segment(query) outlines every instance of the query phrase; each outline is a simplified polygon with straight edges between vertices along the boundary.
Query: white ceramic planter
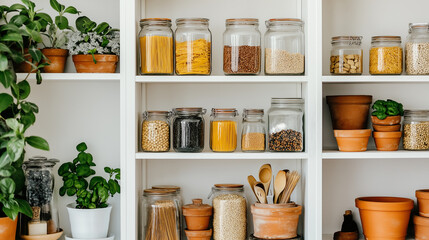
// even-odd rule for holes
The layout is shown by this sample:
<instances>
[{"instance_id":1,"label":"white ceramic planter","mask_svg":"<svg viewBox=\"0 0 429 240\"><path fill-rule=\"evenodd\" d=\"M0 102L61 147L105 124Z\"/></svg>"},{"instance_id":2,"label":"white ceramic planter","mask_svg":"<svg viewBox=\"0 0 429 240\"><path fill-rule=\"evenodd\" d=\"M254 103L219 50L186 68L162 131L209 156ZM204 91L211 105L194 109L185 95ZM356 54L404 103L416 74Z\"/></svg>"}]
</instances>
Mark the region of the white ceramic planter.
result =
<instances>
[{"instance_id":1,"label":"white ceramic planter","mask_svg":"<svg viewBox=\"0 0 429 240\"><path fill-rule=\"evenodd\" d=\"M93 209L75 209L76 204L72 203L67 205L67 209L71 226L72 237L77 239L100 238L106 238L108 234L109 224L112 207L110 204L107 208Z\"/></svg>"}]
</instances>

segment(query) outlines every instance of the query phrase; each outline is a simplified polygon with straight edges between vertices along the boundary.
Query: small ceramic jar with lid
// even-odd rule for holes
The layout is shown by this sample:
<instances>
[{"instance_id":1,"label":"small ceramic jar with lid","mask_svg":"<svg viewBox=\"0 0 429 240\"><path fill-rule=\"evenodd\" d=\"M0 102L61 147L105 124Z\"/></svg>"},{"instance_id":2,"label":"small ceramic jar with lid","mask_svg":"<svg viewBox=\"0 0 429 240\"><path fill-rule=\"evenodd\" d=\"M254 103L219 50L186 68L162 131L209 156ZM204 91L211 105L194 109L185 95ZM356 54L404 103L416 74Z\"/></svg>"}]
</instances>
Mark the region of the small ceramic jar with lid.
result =
<instances>
[{"instance_id":1,"label":"small ceramic jar with lid","mask_svg":"<svg viewBox=\"0 0 429 240\"><path fill-rule=\"evenodd\" d=\"M193 199L192 204L188 204L184 206L183 207L183 214L185 218L187 226L187 229L193 231L206 230L210 227L209 226L210 219L213 213L213 207L209 205L203 203L202 199Z\"/></svg>"}]
</instances>

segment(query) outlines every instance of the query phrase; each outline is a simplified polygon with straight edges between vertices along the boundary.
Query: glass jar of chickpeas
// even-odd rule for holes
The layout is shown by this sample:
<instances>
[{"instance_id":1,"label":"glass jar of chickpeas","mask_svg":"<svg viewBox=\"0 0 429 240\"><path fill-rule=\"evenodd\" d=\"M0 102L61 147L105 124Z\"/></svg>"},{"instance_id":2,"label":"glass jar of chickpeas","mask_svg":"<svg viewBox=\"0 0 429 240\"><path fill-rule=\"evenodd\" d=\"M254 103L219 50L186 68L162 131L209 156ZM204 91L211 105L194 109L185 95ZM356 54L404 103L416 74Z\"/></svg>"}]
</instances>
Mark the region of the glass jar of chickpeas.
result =
<instances>
[{"instance_id":1,"label":"glass jar of chickpeas","mask_svg":"<svg viewBox=\"0 0 429 240\"><path fill-rule=\"evenodd\" d=\"M170 123L169 119L171 115L169 111L147 111L143 114L142 131L142 150L148 152L166 152L170 150Z\"/></svg>"}]
</instances>

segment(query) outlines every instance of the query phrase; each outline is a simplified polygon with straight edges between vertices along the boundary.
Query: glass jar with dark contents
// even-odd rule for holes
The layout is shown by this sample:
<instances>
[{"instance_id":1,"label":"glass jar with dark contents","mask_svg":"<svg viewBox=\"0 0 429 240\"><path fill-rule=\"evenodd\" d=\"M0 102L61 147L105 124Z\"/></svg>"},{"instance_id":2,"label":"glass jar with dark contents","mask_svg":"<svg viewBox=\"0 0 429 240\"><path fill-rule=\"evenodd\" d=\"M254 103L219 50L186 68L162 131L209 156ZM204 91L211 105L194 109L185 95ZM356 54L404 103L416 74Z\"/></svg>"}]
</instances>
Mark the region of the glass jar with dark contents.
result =
<instances>
[{"instance_id":1,"label":"glass jar with dark contents","mask_svg":"<svg viewBox=\"0 0 429 240\"><path fill-rule=\"evenodd\" d=\"M173 126L173 149L177 152L199 152L203 151L204 147L204 115L206 113L206 109L200 108L176 108L172 110L174 115Z\"/></svg>"}]
</instances>

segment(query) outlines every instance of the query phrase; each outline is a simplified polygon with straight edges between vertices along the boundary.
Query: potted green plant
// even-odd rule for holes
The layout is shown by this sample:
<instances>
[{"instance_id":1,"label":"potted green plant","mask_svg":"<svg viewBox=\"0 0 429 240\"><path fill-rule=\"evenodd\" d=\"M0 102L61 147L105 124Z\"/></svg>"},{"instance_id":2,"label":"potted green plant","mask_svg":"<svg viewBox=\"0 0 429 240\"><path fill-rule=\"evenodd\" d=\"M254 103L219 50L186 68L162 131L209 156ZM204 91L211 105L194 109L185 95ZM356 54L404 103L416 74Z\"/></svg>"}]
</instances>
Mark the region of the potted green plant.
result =
<instances>
[{"instance_id":1,"label":"potted green plant","mask_svg":"<svg viewBox=\"0 0 429 240\"><path fill-rule=\"evenodd\" d=\"M396 125L400 124L401 120L401 116L405 115L404 114L403 106L402 104L390 99L386 99L388 100L377 100L372 106L373 111L371 115L372 115L371 118L373 125L380 125L387 126Z\"/></svg>"},{"instance_id":2,"label":"potted green plant","mask_svg":"<svg viewBox=\"0 0 429 240\"><path fill-rule=\"evenodd\" d=\"M58 2L57 0L50 0L50 4L53 9L58 13L54 21L50 21L46 32L42 34L47 37L49 44L44 46L46 47L42 51L48 60L49 66L44 67L44 71L48 73L63 73L68 54L68 50L64 49L68 41L68 37L67 30L74 30L69 24L68 19L64 16L66 13L71 14L77 14L81 13L73 6L66 7Z\"/></svg>"},{"instance_id":3,"label":"potted green plant","mask_svg":"<svg viewBox=\"0 0 429 240\"><path fill-rule=\"evenodd\" d=\"M25 179L22 167L25 154L25 148L27 144L38 149L49 150L49 146L46 140L37 136L27 136L26 132L30 126L34 124L39 109L37 105L27 100L30 94L31 88L26 78L19 81L15 72L15 67L22 63L26 63L35 70L38 84L42 81L40 71L46 64L38 64L43 58L43 53L34 46L42 41L40 33L47 24L47 14L35 11L35 4L28 0L22 0L22 4L17 3L10 6L0 6L0 83L5 90L0 93L0 230L0 240L15 240L18 213L22 213L30 217L32 216L32 209L22 195ZM26 54L24 48L29 48Z\"/></svg>"},{"instance_id":4,"label":"potted green plant","mask_svg":"<svg viewBox=\"0 0 429 240\"><path fill-rule=\"evenodd\" d=\"M76 19L76 25L77 31L72 33L71 34L67 47L69 50L78 73L114 73L116 70L117 63L119 59L120 48L119 33L117 29L113 29L108 23L104 22L97 24L89 19L88 17L83 16Z\"/></svg>"},{"instance_id":5,"label":"potted green plant","mask_svg":"<svg viewBox=\"0 0 429 240\"><path fill-rule=\"evenodd\" d=\"M87 145L83 142L75 147L79 153L77 157L71 162L67 162L61 165L58 171L63 180L63 185L59 191L60 196L68 195L69 196L76 196L76 202L67 205L71 228L73 238L94 239L107 237L112 206L107 203L109 196L113 197L116 193L120 194L120 187L119 183L120 177L120 169L112 169L106 166L104 170L109 176L108 180L100 176L92 176L97 173L91 168L96 166L90 153L86 153ZM89 180L90 175L93 177Z\"/></svg>"}]
</instances>

